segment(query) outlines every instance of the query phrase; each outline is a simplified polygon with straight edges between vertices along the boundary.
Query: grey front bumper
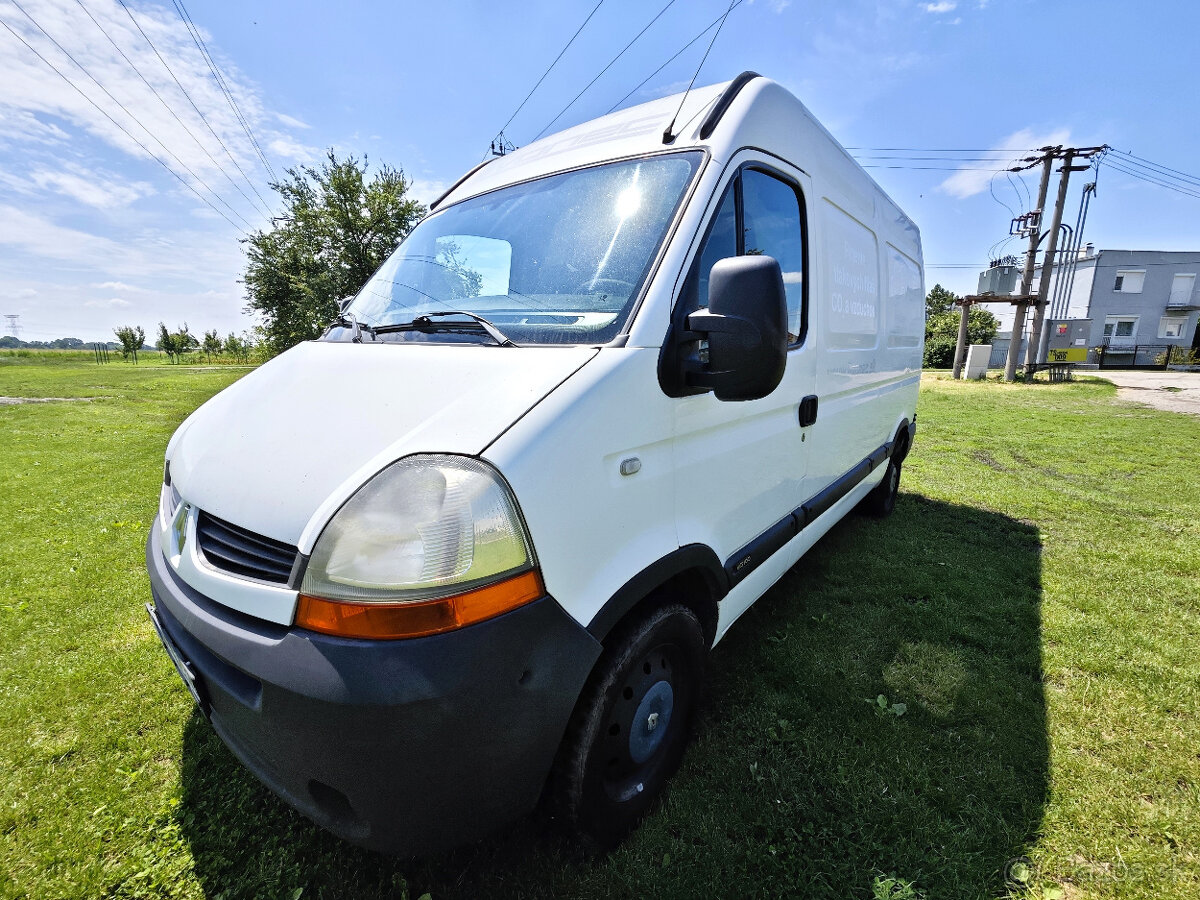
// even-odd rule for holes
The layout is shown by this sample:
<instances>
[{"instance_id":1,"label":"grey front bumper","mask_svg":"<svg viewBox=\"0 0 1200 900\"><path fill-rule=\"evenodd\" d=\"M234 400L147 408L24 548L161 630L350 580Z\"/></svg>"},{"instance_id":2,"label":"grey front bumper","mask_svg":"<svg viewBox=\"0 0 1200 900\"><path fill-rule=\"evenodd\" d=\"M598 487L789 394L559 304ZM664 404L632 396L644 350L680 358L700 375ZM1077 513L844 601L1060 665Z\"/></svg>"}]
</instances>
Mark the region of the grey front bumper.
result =
<instances>
[{"instance_id":1,"label":"grey front bumper","mask_svg":"<svg viewBox=\"0 0 1200 900\"><path fill-rule=\"evenodd\" d=\"M269 788L315 822L347 840L378 850L408 854L427 853L477 838L534 808L576 701L602 647L549 596L491 620L447 634L401 641L343 639L276 625L229 610L201 595L179 579L163 558L154 528L147 546L147 564L159 622L197 676L214 729L240 760Z\"/></svg>"}]
</instances>

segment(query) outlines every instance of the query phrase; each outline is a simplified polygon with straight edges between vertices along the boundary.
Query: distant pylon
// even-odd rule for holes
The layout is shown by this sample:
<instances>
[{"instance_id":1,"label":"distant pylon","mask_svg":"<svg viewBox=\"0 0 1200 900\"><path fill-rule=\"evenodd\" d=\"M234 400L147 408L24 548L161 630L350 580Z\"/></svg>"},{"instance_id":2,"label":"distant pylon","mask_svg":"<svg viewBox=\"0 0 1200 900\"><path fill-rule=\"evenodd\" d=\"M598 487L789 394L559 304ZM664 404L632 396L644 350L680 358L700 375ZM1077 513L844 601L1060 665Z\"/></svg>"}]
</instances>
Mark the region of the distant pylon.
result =
<instances>
[{"instance_id":1,"label":"distant pylon","mask_svg":"<svg viewBox=\"0 0 1200 900\"><path fill-rule=\"evenodd\" d=\"M6 314L5 317L9 320L8 329L10 334L15 338L19 339L21 327L19 323L20 314Z\"/></svg>"}]
</instances>

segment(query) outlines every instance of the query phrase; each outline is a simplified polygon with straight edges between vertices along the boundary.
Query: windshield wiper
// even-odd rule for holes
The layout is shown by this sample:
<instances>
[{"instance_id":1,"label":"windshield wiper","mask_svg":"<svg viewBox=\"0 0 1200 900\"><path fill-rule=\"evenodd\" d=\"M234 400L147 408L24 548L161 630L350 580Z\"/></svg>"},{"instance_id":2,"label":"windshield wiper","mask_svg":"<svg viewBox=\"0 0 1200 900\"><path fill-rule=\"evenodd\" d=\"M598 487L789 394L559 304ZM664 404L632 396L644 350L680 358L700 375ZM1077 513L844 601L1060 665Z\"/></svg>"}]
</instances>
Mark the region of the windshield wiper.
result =
<instances>
[{"instance_id":1,"label":"windshield wiper","mask_svg":"<svg viewBox=\"0 0 1200 900\"><path fill-rule=\"evenodd\" d=\"M341 311L331 324L330 327L340 327L351 328L355 331L351 342L362 343L362 332L368 332L374 341L376 329L370 325L359 321L353 314L347 311Z\"/></svg>"},{"instance_id":2,"label":"windshield wiper","mask_svg":"<svg viewBox=\"0 0 1200 900\"><path fill-rule=\"evenodd\" d=\"M435 329L450 330L465 328L471 330L482 330L500 346L517 346L491 322L478 314L463 310L443 310L429 312L415 317L409 322L375 326L371 330L372 336L405 331ZM433 322L434 318L441 318L449 316L464 316L471 322Z\"/></svg>"}]
</instances>

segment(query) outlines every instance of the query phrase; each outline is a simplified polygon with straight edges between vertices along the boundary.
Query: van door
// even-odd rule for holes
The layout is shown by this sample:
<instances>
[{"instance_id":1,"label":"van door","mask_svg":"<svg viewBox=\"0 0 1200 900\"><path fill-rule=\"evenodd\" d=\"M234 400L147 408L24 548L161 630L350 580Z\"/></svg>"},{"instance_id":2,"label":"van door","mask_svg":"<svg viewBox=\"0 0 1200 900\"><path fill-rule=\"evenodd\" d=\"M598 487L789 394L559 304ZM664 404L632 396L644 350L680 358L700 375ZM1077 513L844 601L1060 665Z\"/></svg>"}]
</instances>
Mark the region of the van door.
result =
<instances>
[{"instance_id":1,"label":"van door","mask_svg":"<svg viewBox=\"0 0 1200 900\"><path fill-rule=\"evenodd\" d=\"M676 519L680 544L701 543L710 546L725 564L732 582L738 582L789 539L790 515L806 499L805 481L811 426L801 426L801 402L815 392L815 355L808 336L806 176L798 170L763 156L742 153L728 166L705 228L695 246L677 303L689 311L706 305L708 276L715 261L733 255L766 254L780 262L787 294L791 345L782 382L769 396L755 401L720 402L710 392L675 399ZM722 609L723 621L742 610Z\"/></svg>"}]
</instances>

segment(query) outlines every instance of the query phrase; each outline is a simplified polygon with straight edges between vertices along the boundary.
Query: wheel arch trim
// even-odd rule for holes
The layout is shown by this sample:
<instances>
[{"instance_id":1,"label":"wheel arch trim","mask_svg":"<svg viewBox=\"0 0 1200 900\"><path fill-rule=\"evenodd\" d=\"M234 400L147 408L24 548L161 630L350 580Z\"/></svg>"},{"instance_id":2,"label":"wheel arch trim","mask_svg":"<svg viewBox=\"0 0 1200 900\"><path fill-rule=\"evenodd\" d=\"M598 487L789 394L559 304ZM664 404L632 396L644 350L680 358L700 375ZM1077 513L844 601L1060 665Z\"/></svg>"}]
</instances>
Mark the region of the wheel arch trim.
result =
<instances>
[{"instance_id":1,"label":"wheel arch trim","mask_svg":"<svg viewBox=\"0 0 1200 900\"><path fill-rule=\"evenodd\" d=\"M703 581L711 601L711 609L694 609L704 628L706 640L711 645L715 633L717 606L729 590L729 581L724 568L715 552L705 544L689 544L680 547L647 566L627 581L598 611L587 626L587 630L595 639L603 641L616 625L656 590L682 576L694 574ZM679 598L686 605L696 598Z\"/></svg>"}]
</instances>

